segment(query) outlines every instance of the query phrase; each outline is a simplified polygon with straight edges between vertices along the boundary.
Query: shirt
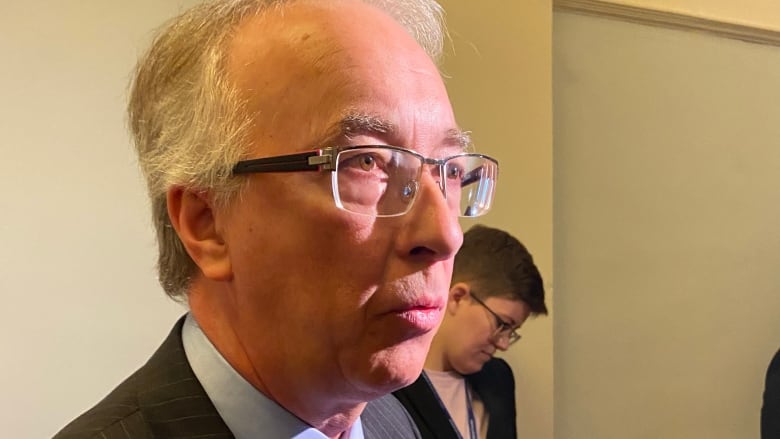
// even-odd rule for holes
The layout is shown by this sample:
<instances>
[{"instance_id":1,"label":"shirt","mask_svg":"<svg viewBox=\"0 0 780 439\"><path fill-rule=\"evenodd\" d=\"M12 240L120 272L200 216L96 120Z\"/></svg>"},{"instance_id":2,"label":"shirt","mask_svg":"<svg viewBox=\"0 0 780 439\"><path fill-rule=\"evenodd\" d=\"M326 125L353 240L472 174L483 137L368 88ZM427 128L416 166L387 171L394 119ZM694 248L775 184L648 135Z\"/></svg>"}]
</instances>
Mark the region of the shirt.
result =
<instances>
[{"instance_id":1,"label":"shirt","mask_svg":"<svg viewBox=\"0 0 780 439\"><path fill-rule=\"evenodd\" d=\"M264 395L241 376L222 356L204 334L192 315L188 313L182 332L182 336L185 354L194 373L225 423L237 439L278 438L311 439L329 439L316 428L309 425ZM362 425L359 417L351 428L341 436L347 439L364 439Z\"/></svg>"}]
</instances>

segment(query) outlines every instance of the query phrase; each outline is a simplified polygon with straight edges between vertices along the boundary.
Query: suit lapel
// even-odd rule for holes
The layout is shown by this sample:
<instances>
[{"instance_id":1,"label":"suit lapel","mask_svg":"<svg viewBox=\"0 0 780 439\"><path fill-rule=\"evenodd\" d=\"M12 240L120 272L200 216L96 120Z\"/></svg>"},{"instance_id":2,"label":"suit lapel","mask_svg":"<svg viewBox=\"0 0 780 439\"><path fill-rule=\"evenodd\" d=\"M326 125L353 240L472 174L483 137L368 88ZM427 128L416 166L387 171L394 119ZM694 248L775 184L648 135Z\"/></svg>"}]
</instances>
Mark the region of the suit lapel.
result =
<instances>
[{"instance_id":1,"label":"suit lapel","mask_svg":"<svg viewBox=\"0 0 780 439\"><path fill-rule=\"evenodd\" d=\"M441 403L424 371L419 378L411 385L395 393L395 395L407 409L422 433L422 437L434 437L438 439L459 439L460 436L452 422L446 409Z\"/></svg>"},{"instance_id":2,"label":"suit lapel","mask_svg":"<svg viewBox=\"0 0 780 439\"><path fill-rule=\"evenodd\" d=\"M487 439L493 439L516 438L515 384L511 369L505 361L494 357L486 363L480 372L465 377L467 381L474 391L480 398L489 417L488 424Z\"/></svg>"},{"instance_id":3,"label":"suit lapel","mask_svg":"<svg viewBox=\"0 0 780 439\"><path fill-rule=\"evenodd\" d=\"M169 336L141 370L138 379L138 400L141 412L151 427L155 438L233 438L232 434L219 415L194 374L186 358L182 343L181 333L184 319L182 318L175 325Z\"/></svg>"}]
</instances>

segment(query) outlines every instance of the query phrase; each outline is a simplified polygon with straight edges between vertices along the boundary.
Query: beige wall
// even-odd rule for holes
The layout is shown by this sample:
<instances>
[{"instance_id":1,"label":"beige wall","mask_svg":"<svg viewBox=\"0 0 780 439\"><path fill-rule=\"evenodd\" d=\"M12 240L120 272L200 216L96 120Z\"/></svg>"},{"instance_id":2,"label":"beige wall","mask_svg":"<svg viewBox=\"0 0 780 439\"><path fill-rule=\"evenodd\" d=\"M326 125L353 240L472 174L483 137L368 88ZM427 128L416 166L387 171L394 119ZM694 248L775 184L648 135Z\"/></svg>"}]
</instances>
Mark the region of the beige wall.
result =
<instances>
[{"instance_id":1,"label":"beige wall","mask_svg":"<svg viewBox=\"0 0 780 439\"><path fill-rule=\"evenodd\" d=\"M151 31L191 0L145 0L123 1L87 0L48 0L38 2L0 1L0 176L0 345L3 349L0 364L0 424L3 438L47 438L102 397L148 358L183 310L164 296L157 282L154 266L156 249L145 192L125 128L124 112L127 83L141 47L146 47Z\"/></svg>"},{"instance_id":2,"label":"beige wall","mask_svg":"<svg viewBox=\"0 0 780 439\"><path fill-rule=\"evenodd\" d=\"M780 3L776 0L644 0L608 0L609 3L622 4L678 13L697 17L767 29L780 31Z\"/></svg>"},{"instance_id":3,"label":"beige wall","mask_svg":"<svg viewBox=\"0 0 780 439\"><path fill-rule=\"evenodd\" d=\"M665 439L736 439L757 437L763 380L770 359L780 345L780 147L780 85L780 47L751 44L712 36L556 12L554 37L555 233L556 318L555 323L555 434L556 439L598 438Z\"/></svg>"},{"instance_id":4,"label":"beige wall","mask_svg":"<svg viewBox=\"0 0 780 439\"><path fill-rule=\"evenodd\" d=\"M447 56L443 70L450 78L447 83L459 123L466 129L472 130L477 150L496 156L500 162L500 176L495 210L478 222L508 230L526 244L534 256L546 282L548 305L552 305L552 193L551 0L509 2L494 0L476 2L469 0L444 0L455 56ZM524 340L505 355L514 369L517 383L519 437L543 439L553 437L552 404L552 322L555 312L551 316L529 321L523 329ZM464 229L473 223L464 220Z\"/></svg>"}]
</instances>

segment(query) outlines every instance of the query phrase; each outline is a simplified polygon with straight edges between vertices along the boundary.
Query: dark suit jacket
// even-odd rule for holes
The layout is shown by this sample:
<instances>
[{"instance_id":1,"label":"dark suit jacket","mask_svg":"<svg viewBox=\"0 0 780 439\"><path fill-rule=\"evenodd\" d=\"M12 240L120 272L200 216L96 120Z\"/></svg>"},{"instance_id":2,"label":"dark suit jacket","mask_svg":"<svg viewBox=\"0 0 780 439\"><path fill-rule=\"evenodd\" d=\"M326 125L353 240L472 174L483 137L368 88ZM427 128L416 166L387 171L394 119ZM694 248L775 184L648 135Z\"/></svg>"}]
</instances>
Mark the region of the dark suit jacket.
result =
<instances>
[{"instance_id":1,"label":"dark suit jacket","mask_svg":"<svg viewBox=\"0 0 780 439\"><path fill-rule=\"evenodd\" d=\"M516 429L515 386L513 374L508 364L503 359L493 358L485 364L480 372L466 376L466 380L482 401L489 416L487 439L515 439L517 435ZM441 403L424 372L413 384L394 393L411 415L420 430L423 439L459 439L460 435L453 423L446 409Z\"/></svg>"},{"instance_id":2,"label":"dark suit jacket","mask_svg":"<svg viewBox=\"0 0 780 439\"><path fill-rule=\"evenodd\" d=\"M174 327L170 334L148 362L126 380L95 406L72 422L56 435L53 439L73 439L98 438L102 439L191 438L226 439L234 437L221 418L191 369L183 349L181 334L184 319L182 318ZM361 417L365 439L375 439L416 438L420 437L410 417L392 396L388 395L368 403Z\"/></svg>"},{"instance_id":3,"label":"dark suit jacket","mask_svg":"<svg viewBox=\"0 0 780 439\"><path fill-rule=\"evenodd\" d=\"M780 438L780 350L778 350L771 362L767 371L766 382L763 398L763 403L761 415L761 439L776 439Z\"/></svg>"}]
</instances>

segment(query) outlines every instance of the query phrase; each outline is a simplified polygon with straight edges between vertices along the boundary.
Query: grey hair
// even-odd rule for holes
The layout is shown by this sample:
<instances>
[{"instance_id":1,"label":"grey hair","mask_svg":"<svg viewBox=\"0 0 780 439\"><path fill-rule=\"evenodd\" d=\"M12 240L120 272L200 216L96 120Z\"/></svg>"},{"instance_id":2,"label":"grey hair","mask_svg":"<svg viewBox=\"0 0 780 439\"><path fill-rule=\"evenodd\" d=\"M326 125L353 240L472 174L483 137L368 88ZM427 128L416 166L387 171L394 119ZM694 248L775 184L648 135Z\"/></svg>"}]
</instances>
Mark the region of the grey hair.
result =
<instances>
[{"instance_id":1,"label":"grey hair","mask_svg":"<svg viewBox=\"0 0 780 439\"><path fill-rule=\"evenodd\" d=\"M213 0L196 6L170 21L157 36L146 54L139 61L131 87L128 108L129 123L142 171L146 179L152 208L152 219L157 232L159 281L167 295L180 301L185 297L191 277L198 271L172 226L167 212L167 190L173 186L209 190L217 206L225 206L239 193L244 180L231 176L232 168L249 149L248 131L252 121L234 85L228 80L226 71L227 45L236 28L248 17L262 13L270 8L303 1L330 1L326 0ZM379 8L392 17L409 32L437 64L442 54L445 36L442 7L434 0L362 0Z\"/></svg>"}]
</instances>

